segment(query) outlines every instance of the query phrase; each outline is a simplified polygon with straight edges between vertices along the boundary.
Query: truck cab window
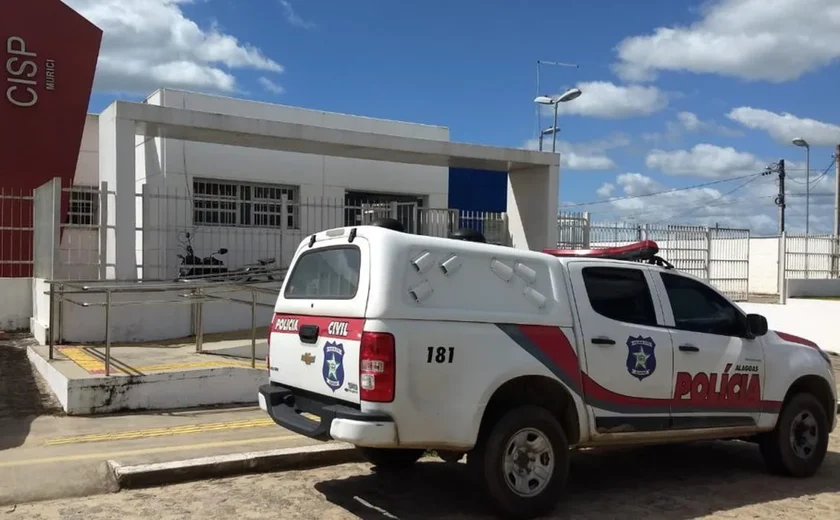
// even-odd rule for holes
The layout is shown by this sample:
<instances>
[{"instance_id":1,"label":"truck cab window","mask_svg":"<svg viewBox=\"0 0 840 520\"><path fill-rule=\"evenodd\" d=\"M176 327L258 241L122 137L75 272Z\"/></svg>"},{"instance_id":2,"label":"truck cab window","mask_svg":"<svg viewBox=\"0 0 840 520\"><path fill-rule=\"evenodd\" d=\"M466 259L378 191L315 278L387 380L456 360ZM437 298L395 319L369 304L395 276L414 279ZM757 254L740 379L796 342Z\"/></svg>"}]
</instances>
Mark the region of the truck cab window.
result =
<instances>
[{"instance_id":1,"label":"truck cab window","mask_svg":"<svg viewBox=\"0 0 840 520\"><path fill-rule=\"evenodd\" d=\"M745 320L741 313L730 303L724 298L703 284L682 276L666 273L659 273L665 286L675 320L675 325L677 329L696 332L728 336L744 337L748 334Z\"/></svg>"},{"instance_id":2,"label":"truck cab window","mask_svg":"<svg viewBox=\"0 0 840 520\"><path fill-rule=\"evenodd\" d=\"M596 267L586 267L581 271L590 303L595 312L605 317L621 322L644 325L656 325L657 321L649 287L642 270L634 268Z\"/></svg>"}]
</instances>

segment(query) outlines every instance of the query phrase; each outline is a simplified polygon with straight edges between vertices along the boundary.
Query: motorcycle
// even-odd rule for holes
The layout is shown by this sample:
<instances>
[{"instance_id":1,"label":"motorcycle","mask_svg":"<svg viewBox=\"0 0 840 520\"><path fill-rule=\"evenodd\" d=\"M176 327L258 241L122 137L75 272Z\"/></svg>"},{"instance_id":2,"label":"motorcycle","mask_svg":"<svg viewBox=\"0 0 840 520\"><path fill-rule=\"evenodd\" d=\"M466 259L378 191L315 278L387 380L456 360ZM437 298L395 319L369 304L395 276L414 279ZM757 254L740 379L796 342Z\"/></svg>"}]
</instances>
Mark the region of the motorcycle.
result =
<instances>
[{"instance_id":1,"label":"motorcycle","mask_svg":"<svg viewBox=\"0 0 840 520\"><path fill-rule=\"evenodd\" d=\"M191 241L191 234L186 231L184 240L179 240L186 254L176 254L181 262L179 268L179 279L224 275L228 273L228 269L222 260L216 257L219 255L224 255L229 251L225 248L221 248L210 255L203 258L196 256Z\"/></svg>"},{"instance_id":2,"label":"motorcycle","mask_svg":"<svg viewBox=\"0 0 840 520\"><path fill-rule=\"evenodd\" d=\"M179 280L194 278L211 278L216 281L228 280L239 282L250 282L260 280L275 281L274 274L277 270L273 267L277 258L268 258L258 259L257 263L249 264L237 269L230 270L217 255L224 255L229 251L225 248L221 248L210 255L202 258L195 255L191 240L190 232L184 232L184 238L179 240L186 253L177 255L181 262L179 269Z\"/></svg>"}]
</instances>

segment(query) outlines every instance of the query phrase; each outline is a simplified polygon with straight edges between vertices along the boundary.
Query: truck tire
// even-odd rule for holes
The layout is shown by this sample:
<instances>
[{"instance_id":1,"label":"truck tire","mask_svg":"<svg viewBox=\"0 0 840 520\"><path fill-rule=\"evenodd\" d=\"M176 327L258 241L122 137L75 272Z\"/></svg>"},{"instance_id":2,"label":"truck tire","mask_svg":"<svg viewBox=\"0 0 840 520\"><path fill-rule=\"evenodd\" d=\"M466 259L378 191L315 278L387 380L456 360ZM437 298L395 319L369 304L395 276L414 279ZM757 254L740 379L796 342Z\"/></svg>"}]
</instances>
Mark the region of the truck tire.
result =
<instances>
[{"instance_id":1,"label":"truck tire","mask_svg":"<svg viewBox=\"0 0 840 520\"><path fill-rule=\"evenodd\" d=\"M420 449L400 449L396 448L392 449L364 447L357 447L363 458L380 470L390 471L406 469L415 464L424 455L424 450Z\"/></svg>"},{"instance_id":2,"label":"truck tire","mask_svg":"<svg viewBox=\"0 0 840 520\"><path fill-rule=\"evenodd\" d=\"M502 517L519 520L530 519L549 513L559 501L561 492L565 487L569 470L569 451L567 438L558 420L547 410L539 406L527 405L509 410L482 433L474 449L468 454L467 463L493 510Z\"/></svg>"},{"instance_id":3,"label":"truck tire","mask_svg":"<svg viewBox=\"0 0 840 520\"><path fill-rule=\"evenodd\" d=\"M759 441L760 450L765 463L772 472L794 477L809 477L816 473L822 463L827 451L829 436L827 415L823 407L815 396L809 393L798 393L789 400L780 413L775 429L761 437Z\"/></svg>"}]
</instances>

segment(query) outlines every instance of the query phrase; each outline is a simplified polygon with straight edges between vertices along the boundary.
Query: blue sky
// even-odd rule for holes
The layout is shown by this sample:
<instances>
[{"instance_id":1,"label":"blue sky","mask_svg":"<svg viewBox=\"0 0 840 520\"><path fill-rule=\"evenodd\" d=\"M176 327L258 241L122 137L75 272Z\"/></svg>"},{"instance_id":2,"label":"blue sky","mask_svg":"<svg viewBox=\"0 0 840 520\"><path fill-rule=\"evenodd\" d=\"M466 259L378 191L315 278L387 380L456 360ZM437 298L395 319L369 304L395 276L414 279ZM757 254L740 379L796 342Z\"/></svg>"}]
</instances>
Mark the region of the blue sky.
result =
<instances>
[{"instance_id":1,"label":"blue sky","mask_svg":"<svg viewBox=\"0 0 840 520\"><path fill-rule=\"evenodd\" d=\"M840 82L840 5L834 0L595 1L590 3L485 0L390 2L379 0L134 0L66 0L106 31L91 111L99 111L116 97L132 99L166 85L310 108L449 126L452 140L510 147L532 147L537 127L534 103L537 59L577 63L580 68L540 67L542 92L550 95L578 85L584 92L579 99L560 106L561 207L591 211L600 220L679 221L749 227L758 232L772 232L776 225L773 177L744 177L759 173L766 164L784 157L789 163L788 216L791 229L804 228L804 150L787 143L800 134L811 143L812 193L811 227L817 232L831 230L834 175L818 176L832 162L833 144L840 144L840 107L836 95ZM708 186L647 197L637 195L712 183ZM586 201L609 201L589 206L569 206ZM546 113L541 126L551 126L550 114Z\"/></svg>"}]
</instances>

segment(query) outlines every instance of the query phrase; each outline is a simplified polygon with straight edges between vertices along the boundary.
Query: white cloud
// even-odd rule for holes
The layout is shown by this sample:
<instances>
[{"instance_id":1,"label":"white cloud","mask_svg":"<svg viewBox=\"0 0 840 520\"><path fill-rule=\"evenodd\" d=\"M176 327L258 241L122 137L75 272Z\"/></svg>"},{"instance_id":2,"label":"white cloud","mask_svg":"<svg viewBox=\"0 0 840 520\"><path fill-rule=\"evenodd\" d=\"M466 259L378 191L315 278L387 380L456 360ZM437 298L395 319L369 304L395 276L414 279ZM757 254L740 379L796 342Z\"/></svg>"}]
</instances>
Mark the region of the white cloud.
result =
<instances>
[{"instance_id":1,"label":"white cloud","mask_svg":"<svg viewBox=\"0 0 840 520\"><path fill-rule=\"evenodd\" d=\"M679 176L689 176L705 178L721 178L759 172L763 170L766 165L751 154L746 152L740 152L731 147L721 147L709 144L697 144L690 150L680 150L668 151L656 149L648 153L645 163L648 168L657 169L668 175Z\"/></svg>"},{"instance_id":2,"label":"white cloud","mask_svg":"<svg viewBox=\"0 0 840 520\"><path fill-rule=\"evenodd\" d=\"M300 17L294 9L291 3L287 0L278 0L283 9L287 20L291 25L307 29L315 28L315 24Z\"/></svg>"},{"instance_id":3,"label":"white cloud","mask_svg":"<svg viewBox=\"0 0 840 520\"><path fill-rule=\"evenodd\" d=\"M743 132L717 123L712 120L702 120L695 114L691 112L683 111L678 113L675 120L666 122L664 132L656 132L644 133L641 135L642 139L648 142L656 143L662 141L673 143L678 141L685 133L692 133L707 132L718 135L729 137L743 136Z\"/></svg>"},{"instance_id":4,"label":"white cloud","mask_svg":"<svg viewBox=\"0 0 840 520\"><path fill-rule=\"evenodd\" d=\"M632 222L640 224L648 223L660 226L672 224L713 226L718 224L724 227L749 228L756 234L774 234L778 227L778 208L774 202L778 189L775 175L750 177L729 181L706 181L704 186L683 188L679 186L665 185L650 176L638 173L622 173L611 182L605 183L595 191L597 198L586 200L605 200L603 203L560 209L565 210L590 212L594 222ZM833 193L834 179L831 174L818 179L819 172L811 172L811 231L817 233L829 233L833 222ZM788 168L786 229L795 232L805 232L805 172L798 163Z\"/></svg>"},{"instance_id":5,"label":"white cloud","mask_svg":"<svg viewBox=\"0 0 840 520\"><path fill-rule=\"evenodd\" d=\"M557 140L557 151L561 156L561 167L571 170L604 170L616 168L616 163L606 154L610 150L625 147L630 144L629 138L622 134L615 134L607 138L593 141L573 143L561 140ZM537 139L533 139L526 142L523 148L534 150L539 148ZM550 135L544 139L543 148L544 152L551 150L552 141Z\"/></svg>"},{"instance_id":6,"label":"white cloud","mask_svg":"<svg viewBox=\"0 0 840 520\"><path fill-rule=\"evenodd\" d=\"M615 189L615 185L611 183L605 183L596 190L596 194L600 197L606 198L611 197Z\"/></svg>"},{"instance_id":7,"label":"white cloud","mask_svg":"<svg viewBox=\"0 0 840 520\"><path fill-rule=\"evenodd\" d=\"M668 103L668 96L656 87L634 85L624 86L616 85L610 82L597 81L580 83L576 86L583 92L581 96L574 100L558 104L558 114L569 115L577 115L608 119L621 119L651 115L665 108ZM545 107L544 112L553 114L553 107Z\"/></svg>"},{"instance_id":8,"label":"white cloud","mask_svg":"<svg viewBox=\"0 0 840 520\"><path fill-rule=\"evenodd\" d=\"M258 78L259 84L268 92L274 94L282 94L285 92L285 88L266 77L262 77Z\"/></svg>"},{"instance_id":9,"label":"white cloud","mask_svg":"<svg viewBox=\"0 0 840 520\"><path fill-rule=\"evenodd\" d=\"M635 222L641 224L648 223L660 226L671 225L702 225L713 226L718 224L724 227L749 228L756 233L771 233L776 229L775 208L772 200L775 187L771 181L761 177L745 186L746 179L715 186L700 187L659 193L671 189L648 176L638 173L626 173L616 176L615 183L618 190L611 201L605 204L579 209L590 211L594 222ZM613 185L609 183L601 187L596 193L600 194L604 186Z\"/></svg>"},{"instance_id":10,"label":"white cloud","mask_svg":"<svg viewBox=\"0 0 840 520\"><path fill-rule=\"evenodd\" d=\"M728 113L727 117L734 121L738 122L748 128L767 132L772 138L781 144L790 144L794 138L802 137L813 146L832 146L840 143L840 126L807 118L800 118L789 113L778 113L750 107L738 107Z\"/></svg>"},{"instance_id":11,"label":"white cloud","mask_svg":"<svg viewBox=\"0 0 840 520\"><path fill-rule=\"evenodd\" d=\"M160 87L175 87L229 92L237 90L237 81L231 69L250 69L280 73L284 68L255 47L241 42L235 37L225 33L217 26L202 28L194 21L186 17L180 6L192 0L65 0L67 4L104 31L95 84L96 90L145 94Z\"/></svg>"},{"instance_id":12,"label":"white cloud","mask_svg":"<svg viewBox=\"0 0 840 520\"><path fill-rule=\"evenodd\" d=\"M653 79L658 71L688 71L696 73L712 73L752 80L780 82L796 79L807 72L827 65L840 57L840 2L834 0L713 0L700 10L702 18L690 26L658 27L650 34L625 38L617 47L618 62L614 66L615 71L626 81L645 81Z\"/></svg>"}]
</instances>

